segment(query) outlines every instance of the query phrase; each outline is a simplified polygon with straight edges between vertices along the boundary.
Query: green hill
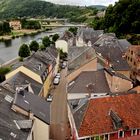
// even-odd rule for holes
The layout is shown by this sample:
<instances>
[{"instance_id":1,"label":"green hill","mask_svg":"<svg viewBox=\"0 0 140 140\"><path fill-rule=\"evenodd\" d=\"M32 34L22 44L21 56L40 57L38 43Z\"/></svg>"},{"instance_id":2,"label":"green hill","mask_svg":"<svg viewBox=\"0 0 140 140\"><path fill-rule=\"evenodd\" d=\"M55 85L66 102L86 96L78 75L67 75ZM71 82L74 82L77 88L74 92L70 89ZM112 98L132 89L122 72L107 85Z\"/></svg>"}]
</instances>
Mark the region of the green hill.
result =
<instances>
[{"instance_id":1,"label":"green hill","mask_svg":"<svg viewBox=\"0 0 140 140\"><path fill-rule=\"evenodd\" d=\"M24 17L51 17L66 18L70 18L71 21L80 22L86 21L90 14L90 16L94 15L95 8L96 6L94 8L92 7L81 7L77 6L61 5L53 4L45 1L39 0L0 0L0 18L3 19L11 18ZM88 17L87 16L88 14Z\"/></svg>"},{"instance_id":2,"label":"green hill","mask_svg":"<svg viewBox=\"0 0 140 140\"><path fill-rule=\"evenodd\" d=\"M101 5L93 5L88 7L97 8L99 10L106 9L108 7Z\"/></svg>"}]
</instances>

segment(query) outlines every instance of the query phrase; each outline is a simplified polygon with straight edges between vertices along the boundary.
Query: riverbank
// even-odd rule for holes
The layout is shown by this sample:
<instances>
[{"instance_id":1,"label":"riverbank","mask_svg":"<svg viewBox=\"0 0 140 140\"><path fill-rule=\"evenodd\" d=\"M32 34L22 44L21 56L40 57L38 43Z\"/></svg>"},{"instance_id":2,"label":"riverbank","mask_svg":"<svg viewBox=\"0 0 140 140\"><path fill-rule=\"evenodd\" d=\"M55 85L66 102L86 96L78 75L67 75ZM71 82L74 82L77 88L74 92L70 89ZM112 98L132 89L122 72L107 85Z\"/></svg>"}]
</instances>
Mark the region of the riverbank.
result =
<instances>
[{"instance_id":1,"label":"riverbank","mask_svg":"<svg viewBox=\"0 0 140 140\"><path fill-rule=\"evenodd\" d=\"M17 30L12 30L12 32L8 35L6 35L0 36L0 42L2 42L16 38L24 36L31 35L29 36L35 35L39 33L44 32L48 30L51 30L51 27L50 29L46 29L32 30L27 29Z\"/></svg>"},{"instance_id":2,"label":"riverbank","mask_svg":"<svg viewBox=\"0 0 140 140\"><path fill-rule=\"evenodd\" d=\"M6 62L2 64L0 64L1 67L10 67L18 62L19 62L19 57L17 57L13 59Z\"/></svg>"}]
</instances>

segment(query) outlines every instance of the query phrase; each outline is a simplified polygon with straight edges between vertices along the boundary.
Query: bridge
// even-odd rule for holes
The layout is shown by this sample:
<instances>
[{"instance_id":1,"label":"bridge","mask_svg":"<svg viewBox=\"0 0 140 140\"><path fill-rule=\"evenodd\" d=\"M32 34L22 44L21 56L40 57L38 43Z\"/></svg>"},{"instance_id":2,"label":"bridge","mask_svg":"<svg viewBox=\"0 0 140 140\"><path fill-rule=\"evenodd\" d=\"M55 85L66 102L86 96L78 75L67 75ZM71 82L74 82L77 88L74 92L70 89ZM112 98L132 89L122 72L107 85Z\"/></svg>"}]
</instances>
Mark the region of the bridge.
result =
<instances>
[{"instance_id":1,"label":"bridge","mask_svg":"<svg viewBox=\"0 0 140 140\"><path fill-rule=\"evenodd\" d=\"M42 27L86 27L86 24L75 24L77 25L73 24L69 24L68 22L68 19L62 18L45 18L47 19L43 18L45 19L37 18L29 18L31 19L27 19L27 21L39 21Z\"/></svg>"},{"instance_id":2,"label":"bridge","mask_svg":"<svg viewBox=\"0 0 140 140\"><path fill-rule=\"evenodd\" d=\"M43 19L39 18L41 19L37 18L29 18L31 19L27 19L27 21L34 21L47 22L67 22L68 20L69 19L61 18L48 18L44 19L46 18Z\"/></svg>"},{"instance_id":3,"label":"bridge","mask_svg":"<svg viewBox=\"0 0 140 140\"><path fill-rule=\"evenodd\" d=\"M86 27L88 25L83 24L79 24L75 25L71 24L57 25L51 25L43 24L40 26L45 27Z\"/></svg>"}]
</instances>

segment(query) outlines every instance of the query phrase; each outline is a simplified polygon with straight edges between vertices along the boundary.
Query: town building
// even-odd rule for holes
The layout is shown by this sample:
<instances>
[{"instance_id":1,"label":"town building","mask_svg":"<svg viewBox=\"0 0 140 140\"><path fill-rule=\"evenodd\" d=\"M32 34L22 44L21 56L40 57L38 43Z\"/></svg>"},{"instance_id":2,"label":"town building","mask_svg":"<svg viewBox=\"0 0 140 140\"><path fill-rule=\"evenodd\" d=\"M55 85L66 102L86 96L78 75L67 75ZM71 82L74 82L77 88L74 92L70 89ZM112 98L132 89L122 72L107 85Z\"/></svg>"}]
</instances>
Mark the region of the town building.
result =
<instances>
[{"instance_id":1,"label":"town building","mask_svg":"<svg viewBox=\"0 0 140 140\"><path fill-rule=\"evenodd\" d=\"M31 119L27 116L22 115L15 112L11 109L11 106L14 98L14 94L4 88L0 86L0 139L4 140L15 140L13 139L21 140L25 140L29 139L31 128L32 130L33 120Z\"/></svg>"},{"instance_id":2,"label":"town building","mask_svg":"<svg viewBox=\"0 0 140 140\"><path fill-rule=\"evenodd\" d=\"M126 140L130 139L134 140L136 137L138 140L140 133L140 116L139 118L140 109L139 104L140 106L140 94L129 94L125 95L115 96L95 99L89 98L70 100L68 100L68 115L71 127L71 131L73 139L78 140L95 140L99 139L110 140Z\"/></svg>"},{"instance_id":3,"label":"town building","mask_svg":"<svg viewBox=\"0 0 140 140\"><path fill-rule=\"evenodd\" d=\"M126 52L126 59L128 63L131 68L131 74L130 75L132 79L136 82L137 80L140 81L140 70L139 72L140 68L140 45L134 45L130 47L129 47L127 51Z\"/></svg>"},{"instance_id":4,"label":"town building","mask_svg":"<svg viewBox=\"0 0 140 140\"><path fill-rule=\"evenodd\" d=\"M74 47L76 46L69 48L68 55L68 70L67 81L69 82L71 81L76 77L83 71L93 71L97 70L97 61L96 54L93 48L91 47Z\"/></svg>"},{"instance_id":5,"label":"town building","mask_svg":"<svg viewBox=\"0 0 140 140\"><path fill-rule=\"evenodd\" d=\"M2 84L1 82L1 86L2 86L13 93L14 95L16 92L16 87L21 86L22 86L28 91L34 94L39 96L41 92L43 85L29 77L23 73L21 72L19 72L17 73L3 82Z\"/></svg>"},{"instance_id":6,"label":"town building","mask_svg":"<svg viewBox=\"0 0 140 140\"><path fill-rule=\"evenodd\" d=\"M122 92L126 92L131 89L133 88L133 86L132 81L125 76L121 74L108 69L99 69L101 70L93 71L83 71L72 80L68 83L67 87L68 99L74 99L83 98L91 96L93 98L99 98L107 96L111 96L114 92L114 94Z\"/></svg>"},{"instance_id":7,"label":"town building","mask_svg":"<svg viewBox=\"0 0 140 140\"><path fill-rule=\"evenodd\" d=\"M125 59L125 50L129 47L129 43L126 44L126 40L122 41L119 42L115 35L110 33L111 34L106 33L108 34L103 34L94 44L92 47L94 48L98 58L100 64L107 68L111 68L115 71L124 75L129 78L130 78L130 67ZM125 43L125 45L122 44Z\"/></svg>"},{"instance_id":8,"label":"town building","mask_svg":"<svg viewBox=\"0 0 140 140\"><path fill-rule=\"evenodd\" d=\"M49 47L45 50L47 51L38 51L29 57L23 62L19 63L18 64L13 66L13 70L9 73L6 75L6 79L8 79L16 74L16 73L21 72L28 76L39 83L43 85L42 92L41 94L40 92L40 96L45 97L48 95L48 92L51 84L54 77L58 71L59 65L59 55L55 47Z\"/></svg>"},{"instance_id":9,"label":"town building","mask_svg":"<svg viewBox=\"0 0 140 140\"><path fill-rule=\"evenodd\" d=\"M58 39L55 43L56 48L62 50L64 52L68 53L68 43L64 40L59 39L59 41Z\"/></svg>"},{"instance_id":10,"label":"town building","mask_svg":"<svg viewBox=\"0 0 140 140\"><path fill-rule=\"evenodd\" d=\"M31 135L32 139L31 140L35 139L36 140L40 139L43 140L47 140L49 139L50 127L50 102L48 102L43 98L32 93L27 91L26 90L24 87L20 86L16 88L16 92L14 96L13 101L11 108L11 109L17 113L19 113L25 116L28 116L34 120L34 124L31 131ZM40 131L41 129L41 133Z\"/></svg>"},{"instance_id":11,"label":"town building","mask_svg":"<svg viewBox=\"0 0 140 140\"><path fill-rule=\"evenodd\" d=\"M9 22L10 27L15 30L20 30L22 28L20 20L13 20Z\"/></svg>"},{"instance_id":12,"label":"town building","mask_svg":"<svg viewBox=\"0 0 140 140\"><path fill-rule=\"evenodd\" d=\"M83 28L79 28L77 32L76 39L76 46L79 47L87 46L91 46L98 40L99 36L103 34L103 30L95 30L92 28L87 28L89 27L85 28L81 27Z\"/></svg>"}]
</instances>

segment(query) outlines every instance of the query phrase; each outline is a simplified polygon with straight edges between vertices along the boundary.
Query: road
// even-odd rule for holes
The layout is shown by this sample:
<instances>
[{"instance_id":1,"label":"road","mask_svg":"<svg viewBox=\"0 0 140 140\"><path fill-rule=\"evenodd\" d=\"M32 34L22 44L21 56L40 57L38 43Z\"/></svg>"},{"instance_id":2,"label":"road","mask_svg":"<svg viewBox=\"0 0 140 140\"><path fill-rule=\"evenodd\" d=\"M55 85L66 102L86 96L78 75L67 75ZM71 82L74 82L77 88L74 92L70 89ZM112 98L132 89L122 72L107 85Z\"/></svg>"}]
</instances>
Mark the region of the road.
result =
<instances>
[{"instance_id":1,"label":"road","mask_svg":"<svg viewBox=\"0 0 140 140\"><path fill-rule=\"evenodd\" d=\"M50 130L51 134L51 139L56 140L65 140L67 136L68 125L67 110L67 102L66 85L66 77L65 77L67 73L67 70L65 69L64 68L61 72L61 80L58 86L57 85L55 89L54 89L52 93L53 97L53 100L51 104L51 126Z\"/></svg>"}]
</instances>

